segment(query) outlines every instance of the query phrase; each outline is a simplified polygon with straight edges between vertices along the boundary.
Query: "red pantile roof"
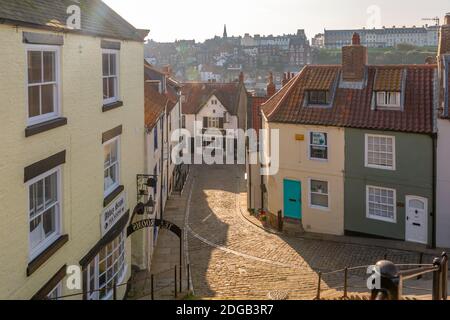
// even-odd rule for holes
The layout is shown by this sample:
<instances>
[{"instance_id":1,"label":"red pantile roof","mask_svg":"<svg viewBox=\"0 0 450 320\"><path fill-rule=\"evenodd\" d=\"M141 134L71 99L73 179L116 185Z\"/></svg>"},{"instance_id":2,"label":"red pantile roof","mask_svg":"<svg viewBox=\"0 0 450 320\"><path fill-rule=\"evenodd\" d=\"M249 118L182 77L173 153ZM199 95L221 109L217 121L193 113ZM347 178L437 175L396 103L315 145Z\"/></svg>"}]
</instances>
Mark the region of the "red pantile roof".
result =
<instances>
[{"instance_id":1,"label":"red pantile roof","mask_svg":"<svg viewBox=\"0 0 450 320\"><path fill-rule=\"evenodd\" d=\"M305 78L305 90L330 90L333 84L334 84L339 73L340 67L322 66L317 66L315 72L310 72L307 74L307 78Z\"/></svg>"},{"instance_id":2,"label":"red pantile roof","mask_svg":"<svg viewBox=\"0 0 450 320\"><path fill-rule=\"evenodd\" d=\"M183 84L182 90L182 94L185 98L182 108L183 108L183 114L197 114L208 101L212 95L215 95L222 104L228 111L231 115L236 115L239 101L242 84L238 82L230 83L212 83L192 82Z\"/></svg>"},{"instance_id":3,"label":"red pantile roof","mask_svg":"<svg viewBox=\"0 0 450 320\"><path fill-rule=\"evenodd\" d=\"M396 68L394 69L389 67L383 68L381 67L376 70L376 73L374 87L374 91L385 91L400 92L402 88L402 82L404 69L400 68Z\"/></svg>"},{"instance_id":4,"label":"red pantile roof","mask_svg":"<svg viewBox=\"0 0 450 320\"><path fill-rule=\"evenodd\" d=\"M265 117L271 122L292 123L373 129L423 133L432 133L434 129L433 123L434 95L434 88L436 65L404 65L400 66L367 66L367 84L361 89L338 85L330 108L304 106L304 99L312 74L318 73L322 74L324 68L329 68L331 72L341 69L336 66L307 66L282 89L278 93L262 106ZM402 110L372 110L372 100L374 95L375 75L380 69L383 74L398 74L400 70L406 71L405 83L404 102ZM390 78L385 77L385 81L389 82Z\"/></svg>"},{"instance_id":5,"label":"red pantile roof","mask_svg":"<svg viewBox=\"0 0 450 320\"><path fill-rule=\"evenodd\" d=\"M166 96L161 94L155 89L153 85L149 83L145 83L145 126L149 129L153 128L157 122L160 116L164 113L168 100Z\"/></svg>"}]
</instances>

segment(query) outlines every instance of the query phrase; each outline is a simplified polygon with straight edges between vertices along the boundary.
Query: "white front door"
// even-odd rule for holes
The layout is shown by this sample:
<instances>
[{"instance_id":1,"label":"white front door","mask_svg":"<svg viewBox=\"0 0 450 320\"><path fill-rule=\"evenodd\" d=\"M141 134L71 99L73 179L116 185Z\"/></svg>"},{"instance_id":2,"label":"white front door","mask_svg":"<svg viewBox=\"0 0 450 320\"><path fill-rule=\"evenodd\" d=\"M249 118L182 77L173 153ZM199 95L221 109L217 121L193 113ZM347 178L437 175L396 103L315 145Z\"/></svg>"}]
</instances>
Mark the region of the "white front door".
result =
<instances>
[{"instance_id":1,"label":"white front door","mask_svg":"<svg viewBox=\"0 0 450 320\"><path fill-rule=\"evenodd\" d=\"M406 241L414 242L418 243L427 244L428 242L428 203L427 199L421 197L411 196L406 196Z\"/></svg>"}]
</instances>

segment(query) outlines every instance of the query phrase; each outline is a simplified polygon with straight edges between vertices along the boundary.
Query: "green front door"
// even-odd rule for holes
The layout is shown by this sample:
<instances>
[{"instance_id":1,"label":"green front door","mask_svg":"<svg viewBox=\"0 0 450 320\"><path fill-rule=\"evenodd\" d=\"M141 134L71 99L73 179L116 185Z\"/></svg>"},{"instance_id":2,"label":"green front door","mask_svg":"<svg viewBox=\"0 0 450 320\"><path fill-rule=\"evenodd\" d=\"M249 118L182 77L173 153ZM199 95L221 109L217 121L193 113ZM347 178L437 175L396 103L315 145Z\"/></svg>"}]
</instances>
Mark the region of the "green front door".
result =
<instances>
[{"instance_id":1,"label":"green front door","mask_svg":"<svg viewBox=\"0 0 450 320\"><path fill-rule=\"evenodd\" d=\"M301 182L297 181L289 180L285 179L283 188L284 198L284 217L289 218L301 220L302 216L302 212L301 189Z\"/></svg>"}]
</instances>

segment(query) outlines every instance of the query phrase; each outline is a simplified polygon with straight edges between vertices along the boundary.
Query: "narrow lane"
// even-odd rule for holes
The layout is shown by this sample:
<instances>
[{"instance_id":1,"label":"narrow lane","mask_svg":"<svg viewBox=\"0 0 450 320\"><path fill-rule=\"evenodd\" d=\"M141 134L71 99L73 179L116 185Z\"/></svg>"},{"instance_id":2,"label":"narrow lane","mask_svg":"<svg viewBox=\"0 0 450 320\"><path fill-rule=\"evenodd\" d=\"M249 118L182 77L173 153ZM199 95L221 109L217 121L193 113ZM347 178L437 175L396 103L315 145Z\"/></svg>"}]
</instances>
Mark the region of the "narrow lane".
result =
<instances>
[{"instance_id":1,"label":"narrow lane","mask_svg":"<svg viewBox=\"0 0 450 320\"><path fill-rule=\"evenodd\" d=\"M205 166L192 167L194 179L190 197L188 223L187 227L190 259L195 295L204 298L237 299L267 299L269 293L274 291L289 292L289 299L311 299L315 297L317 288L317 271L331 271L350 266L369 265L382 258L386 251L382 248L343 244L339 243L291 238L270 234L252 225L241 216L241 204L245 202L245 193L244 168L240 166ZM322 282L322 288L329 297L342 294L328 288L342 285L343 275L331 275ZM365 288L365 270L362 269L351 277L352 284L358 286L354 291L368 292ZM403 252L391 252L397 263L408 263L415 262L416 256Z\"/></svg>"}]
</instances>

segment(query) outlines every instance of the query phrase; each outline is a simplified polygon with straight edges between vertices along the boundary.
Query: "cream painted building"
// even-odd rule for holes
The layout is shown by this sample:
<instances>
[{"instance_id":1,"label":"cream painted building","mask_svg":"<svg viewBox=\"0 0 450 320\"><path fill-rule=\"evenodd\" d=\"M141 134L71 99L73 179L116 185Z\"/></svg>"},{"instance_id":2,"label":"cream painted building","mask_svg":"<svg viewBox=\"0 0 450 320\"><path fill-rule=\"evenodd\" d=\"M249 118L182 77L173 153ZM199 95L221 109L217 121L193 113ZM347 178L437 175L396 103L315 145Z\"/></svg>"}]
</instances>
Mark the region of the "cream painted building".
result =
<instances>
[{"instance_id":1,"label":"cream painted building","mask_svg":"<svg viewBox=\"0 0 450 320\"><path fill-rule=\"evenodd\" d=\"M170 156L172 151L176 144L171 141L172 132L180 128L181 122L181 105L179 97L180 86L178 82L165 73L146 63L144 66L145 84L145 174L152 177L155 184L148 189L149 195L143 201L151 199L152 207L148 207L145 211L145 216L139 218L148 219L163 219L167 201L178 184L175 164ZM154 250L157 245L159 230L156 226L137 231L132 237L132 244L133 264L142 270L150 270Z\"/></svg>"},{"instance_id":2,"label":"cream painted building","mask_svg":"<svg viewBox=\"0 0 450 320\"><path fill-rule=\"evenodd\" d=\"M0 97L4 122L0 127L2 142L0 146L0 202L2 207L0 229L2 240L0 246L0 299L37 299L54 298L64 295L80 294L70 299L112 299L112 285L126 283L131 275L131 242L126 235L129 216L136 204L136 174L144 172L144 92L142 84L143 36L101 1L81 1L82 30L70 30L65 27L66 8L61 1L38 0L27 6L21 1L3 0L0 9L0 37L2 44L0 66ZM82 267L81 289L69 290L66 285L66 270L68 266ZM61 25L57 32L46 24L50 20ZM126 285L117 290L117 299L124 297ZM36 7L45 8L45 15L35 15ZM106 17L100 22L96 20L98 16Z\"/></svg>"},{"instance_id":3,"label":"cream painted building","mask_svg":"<svg viewBox=\"0 0 450 320\"><path fill-rule=\"evenodd\" d=\"M263 128L267 130L279 130L279 142L267 138L265 145L271 148L273 143L279 143L279 170L276 175L263 177L267 191L264 195L264 208L275 215L281 210L284 218L293 219L300 218L304 230L308 232L322 233L340 235L344 235L344 161L345 139L343 128L304 125L296 124L285 124L269 122L263 116ZM300 201L300 217L289 215L289 202ZM300 189L300 197L295 199L296 188Z\"/></svg>"}]
</instances>

